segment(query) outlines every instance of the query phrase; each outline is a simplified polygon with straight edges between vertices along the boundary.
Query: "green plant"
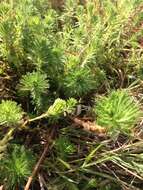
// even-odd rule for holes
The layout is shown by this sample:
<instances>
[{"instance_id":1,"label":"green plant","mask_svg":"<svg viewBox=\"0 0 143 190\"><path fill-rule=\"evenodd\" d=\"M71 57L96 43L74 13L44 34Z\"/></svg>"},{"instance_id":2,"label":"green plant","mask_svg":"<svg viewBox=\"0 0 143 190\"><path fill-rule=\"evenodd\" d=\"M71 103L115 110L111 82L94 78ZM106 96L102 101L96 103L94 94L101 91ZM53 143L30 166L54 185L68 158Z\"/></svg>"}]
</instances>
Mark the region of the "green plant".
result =
<instances>
[{"instance_id":1,"label":"green plant","mask_svg":"<svg viewBox=\"0 0 143 190\"><path fill-rule=\"evenodd\" d=\"M24 184L25 181L31 173L33 164L34 162L34 157L33 157L31 152L25 149L24 146L13 145L11 149L1 161L0 165L1 173L2 171L1 175L3 179L3 183L5 183L5 185L9 190L13 190L16 188L21 188Z\"/></svg>"},{"instance_id":2,"label":"green plant","mask_svg":"<svg viewBox=\"0 0 143 190\"><path fill-rule=\"evenodd\" d=\"M139 106L138 104L134 102L133 98L128 95L127 91L123 90L118 90L110 93L107 97L105 96L98 100L96 105L93 110L96 113L97 117L97 122L99 125L107 127L107 129L110 135L114 135L119 133L120 132L127 134L131 134L131 130L136 123L139 118L140 114Z\"/></svg>"},{"instance_id":3,"label":"green plant","mask_svg":"<svg viewBox=\"0 0 143 190\"><path fill-rule=\"evenodd\" d=\"M2 100L1 104L0 105L0 123L1 125L14 126L18 124L19 124L20 120L21 121L23 113L21 107L19 105L18 106L16 102L9 100Z\"/></svg>"},{"instance_id":4,"label":"green plant","mask_svg":"<svg viewBox=\"0 0 143 190\"><path fill-rule=\"evenodd\" d=\"M0 45L1 48L0 53L4 60L8 61L9 65L15 68L21 66L22 58L23 60L23 55L22 48L20 43L21 39L21 31L20 29L21 25L20 20L21 18L19 14L18 15L12 14L13 10L10 4L5 3L7 2L2 2L0 6L1 11L0 12L1 19L0 28L0 37L2 42Z\"/></svg>"},{"instance_id":5,"label":"green plant","mask_svg":"<svg viewBox=\"0 0 143 190\"><path fill-rule=\"evenodd\" d=\"M54 104L50 106L46 114L52 119L56 120L60 118L62 114L67 113L72 113L74 110L77 103L77 101L73 98L71 98L66 101L59 98L57 99L56 99L54 103L52 103Z\"/></svg>"},{"instance_id":6,"label":"green plant","mask_svg":"<svg viewBox=\"0 0 143 190\"><path fill-rule=\"evenodd\" d=\"M59 154L60 158L63 159L67 158L67 156L75 152L76 148L75 150L75 145L69 141L71 140L68 139L68 137L61 136L56 140L55 145L57 154Z\"/></svg>"},{"instance_id":7,"label":"green plant","mask_svg":"<svg viewBox=\"0 0 143 190\"><path fill-rule=\"evenodd\" d=\"M45 136L49 136L51 129L56 133L53 134L55 145L50 147L50 154L44 158L46 163L40 165L39 180L40 184L42 177L45 186L49 189L55 190L59 189L63 190L67 189L71 190L112 189L142 189L142 152L143 148L142 141L142 122L137 122L140 115L141 106L135 101L142 103L143 55L143 42L142 38L143 30L142 24L143 16L143 0L69 0L0 0L0 105L0 125L5 126L0 128L0 157L2 160L0 164L0 184L4 184L4 189L21 189L23 185L31 169L27 163L31 163L31 159L27 155L27 151L19 146L16 148L11 147L13 142L20 144L24 143L36 153L36 158L43 151L46 139ZM130 89L132 96L135 96L135 100L129 95L128 90L123 90L111 91L114 89L124 89ZM35 180L33 189L37 189L37 184L38 180ZM93 96L97 97L95 101L95 105L93 108ZM80 105L77 106L78 102L75 98L79 99ZM94 129L86 131L82 128ZM102 95L109 92L108 96ZM103 133L107 128L107 134ZM104 96L99 99L99 95ZM92 107L94 114L91 113ZM131 133L132 138L128 137ZM60 129L54 126L60 126Z\"/></svg>"},{"instance_id":8,"label":"green plant","mask_svg":"<svg viewBox=\"0 0 143 190\"><path fill-rule=\"evenodd\" d=\"M64 91L65 89L65 94L70 97L78 96L79 97L85 94L86 94L92 90L95 89L95 85L96 85L94 77L90 70L86 68L79 68L77 67L76 69L72 69L72 70L67 72L67 74L64 79L63 86Z\"/></svg>"},{"instance_id":9,"label":"green plant","mask_svg":"<svg viewBox=\"0 0 143 190\"><path fill-rule=\"evenodd\" d=\"M54 103L52 103L54 104L50 106L47 112L48 115L53 116L57 116L64 112L66 109L66 101L59 98L57 99L56 99Z\"/></svg>"},{"instance_id":10,"label":"green plant","mask_svg":"<svg viewBox=\"0 0 143 190\"><path fill-rule=\"evenodd\" d=\"M26 95L30 94L30 95L32 99L32 103L36 105L37 110L41 107L42 103L42 95L46 93L46 92L49 87L49 82L48 82L46 74L45 74L38 72L33 71L32 73L27 73L26 75L22 76L22 77L18 86L19 91L22 96L26 96Z\"/></svg>"},{"instance_id":11,"label":"green plant","mask_svg":"<svg viewBox=\"0 0 143 190\"><path fill-rule=\"evenodd\" d=\"M42 114L39 116L35 117L31 119L29 119L29 122L31 122L45 118L50 118L48 119L52 122L54 122L58 121L58 120L61 116L74 113L75 107L77 103L77 101L73 98L71 98L66 101L62 99L58 98L54 101L53 105L50 106L47 111Z\"/></svg>"}]
</instances>

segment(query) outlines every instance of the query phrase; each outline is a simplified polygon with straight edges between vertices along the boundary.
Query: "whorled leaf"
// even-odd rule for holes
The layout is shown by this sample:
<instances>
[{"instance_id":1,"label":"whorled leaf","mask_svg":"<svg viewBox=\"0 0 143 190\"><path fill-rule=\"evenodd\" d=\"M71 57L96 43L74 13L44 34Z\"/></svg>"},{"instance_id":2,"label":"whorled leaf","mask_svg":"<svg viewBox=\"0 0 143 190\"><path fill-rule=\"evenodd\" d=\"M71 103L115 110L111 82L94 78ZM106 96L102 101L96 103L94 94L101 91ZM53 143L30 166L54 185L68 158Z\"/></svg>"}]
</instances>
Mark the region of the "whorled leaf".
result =
<instances>
[{"instance_id":1,"label":"whorled leaf","mask_svg":"<svg viewBox=\"0 0 143 190\"><path fill-rule=\"evenodd\" d=\"M105 96L98 100L96 105L93 110L96 114L97 116L97 123L102 126L107 127L108 132L111 134L117 134L120 132L127 134L130 134L131 130L136 123L140 116L140 111L139 106L128 93L124 90L119 90L111 92L107 97Z\"/></svg>"},{"instance_id":2,"label":"whorled leaf","mask_svg":"<svg viewBox=\"0 0 143 190\"><path fill-rule=\"evenodd\" d=\"M3 101L5 100L3 100L0 105L0 124L3 125L11 126L16 125L19 123L22 118L23 113L21 108L16 102L9 100Z\"/></svg>"}]
</instances>

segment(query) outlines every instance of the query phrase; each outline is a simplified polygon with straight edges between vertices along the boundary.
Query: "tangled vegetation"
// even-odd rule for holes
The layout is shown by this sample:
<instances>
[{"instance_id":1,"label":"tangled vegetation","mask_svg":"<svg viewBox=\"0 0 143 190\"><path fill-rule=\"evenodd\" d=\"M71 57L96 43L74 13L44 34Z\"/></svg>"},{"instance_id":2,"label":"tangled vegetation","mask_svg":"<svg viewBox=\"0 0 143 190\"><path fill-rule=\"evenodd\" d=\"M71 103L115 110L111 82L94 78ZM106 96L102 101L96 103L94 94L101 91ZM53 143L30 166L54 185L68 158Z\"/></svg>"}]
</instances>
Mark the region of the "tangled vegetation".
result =
<instances>
[{"instance_id":1,"label":"tangled vegetation","mask_svg":"<svg viewBox=\"0 0 143 190\"><path fill-rule=\"evenodd\" d=\"M143 186L143 111L142 107L143 97L143 0L121 0L117 1L111 0L67 0L63 1L49 0L0 0L0 140L0 188L7 190L28 190L32 189L37 190L117 190L141 190Z\"/></svg>"}]
</instances>

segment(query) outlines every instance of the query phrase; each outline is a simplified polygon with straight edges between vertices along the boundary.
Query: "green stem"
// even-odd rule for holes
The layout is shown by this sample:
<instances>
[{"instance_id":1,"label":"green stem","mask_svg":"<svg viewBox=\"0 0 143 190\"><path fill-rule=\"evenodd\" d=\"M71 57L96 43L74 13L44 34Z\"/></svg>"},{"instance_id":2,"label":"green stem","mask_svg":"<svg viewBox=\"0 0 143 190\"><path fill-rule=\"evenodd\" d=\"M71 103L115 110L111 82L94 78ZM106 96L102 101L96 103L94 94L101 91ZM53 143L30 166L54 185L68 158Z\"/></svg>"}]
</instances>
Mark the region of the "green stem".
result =
<instances>
[{"instance_id":1,"label":"green stem","mask_svg":"<svg viewBox=\"0 0 143 190\"><path fill-rule=\"evenodd\" d=\"M15 129L16 128L11 128L9 131L0 142L0 146L4 146L3 145L7 144L7 143L10 139L12 136Z\"/></svg>"},{"instance_id":2,"label":"green stem","mask_svg":"<svg viewBox=\"0 0 143 190\"><path fill-rule=\"evenodd\" d=\"M32 122L42 119L49 116L47 115L49 114L45 113L41 115L34 118L28 120L28 122Z\"/></svg>"}]
</instances>

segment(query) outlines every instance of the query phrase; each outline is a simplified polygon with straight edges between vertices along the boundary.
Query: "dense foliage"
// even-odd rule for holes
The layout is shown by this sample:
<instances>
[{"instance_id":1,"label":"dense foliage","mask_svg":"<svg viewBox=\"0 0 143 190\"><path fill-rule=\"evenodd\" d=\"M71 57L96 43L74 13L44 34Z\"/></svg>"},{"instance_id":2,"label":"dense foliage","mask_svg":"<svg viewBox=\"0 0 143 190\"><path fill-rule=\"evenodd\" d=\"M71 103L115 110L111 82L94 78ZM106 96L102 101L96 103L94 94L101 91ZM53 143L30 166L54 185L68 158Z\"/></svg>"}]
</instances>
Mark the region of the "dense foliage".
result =
<instances>
[{"instance_id":1,"label":"dense foliage","mask_svg":"<svg viewBox=\"0 0 143 190\"><path fill-rule=\"evenodd\" d=\"M134 125L136 123L140 113L139 108L139 106L133 102L132 98L124 91L122 90L123 91L116 90L118 91L114 91L107 97L103 97L100 99L99 99L97 104L95 107L95 111L97 115L97 123L101 125L101 126L105 126L108 127L108 132L112 134L111 135L115 136L119 134L119 132L126 133L128 134L132 132L130 131Z\"/></svg>"},{"instance_id":2,"label":"dense foliage","mask_svg":"<svg viewBox=\"0 0 143 190\"><path fill-rule=\"evenodd\" d=\"M110 0L67 0L63 1L49 0L2 0L0 4L0 139L0 185L9 190L24 188L28 179L32 174L32 181L31 188L37 189L60 190L90 190L94 189L103 190L128 189L141 190L143 183L143 150L142 114L143 68L143 30L142 26L143 18L143 0L122 0L118 1ZM34 167L39 159L44 162L39 164L36 173Z\"/></svg>"}]
</instances>

